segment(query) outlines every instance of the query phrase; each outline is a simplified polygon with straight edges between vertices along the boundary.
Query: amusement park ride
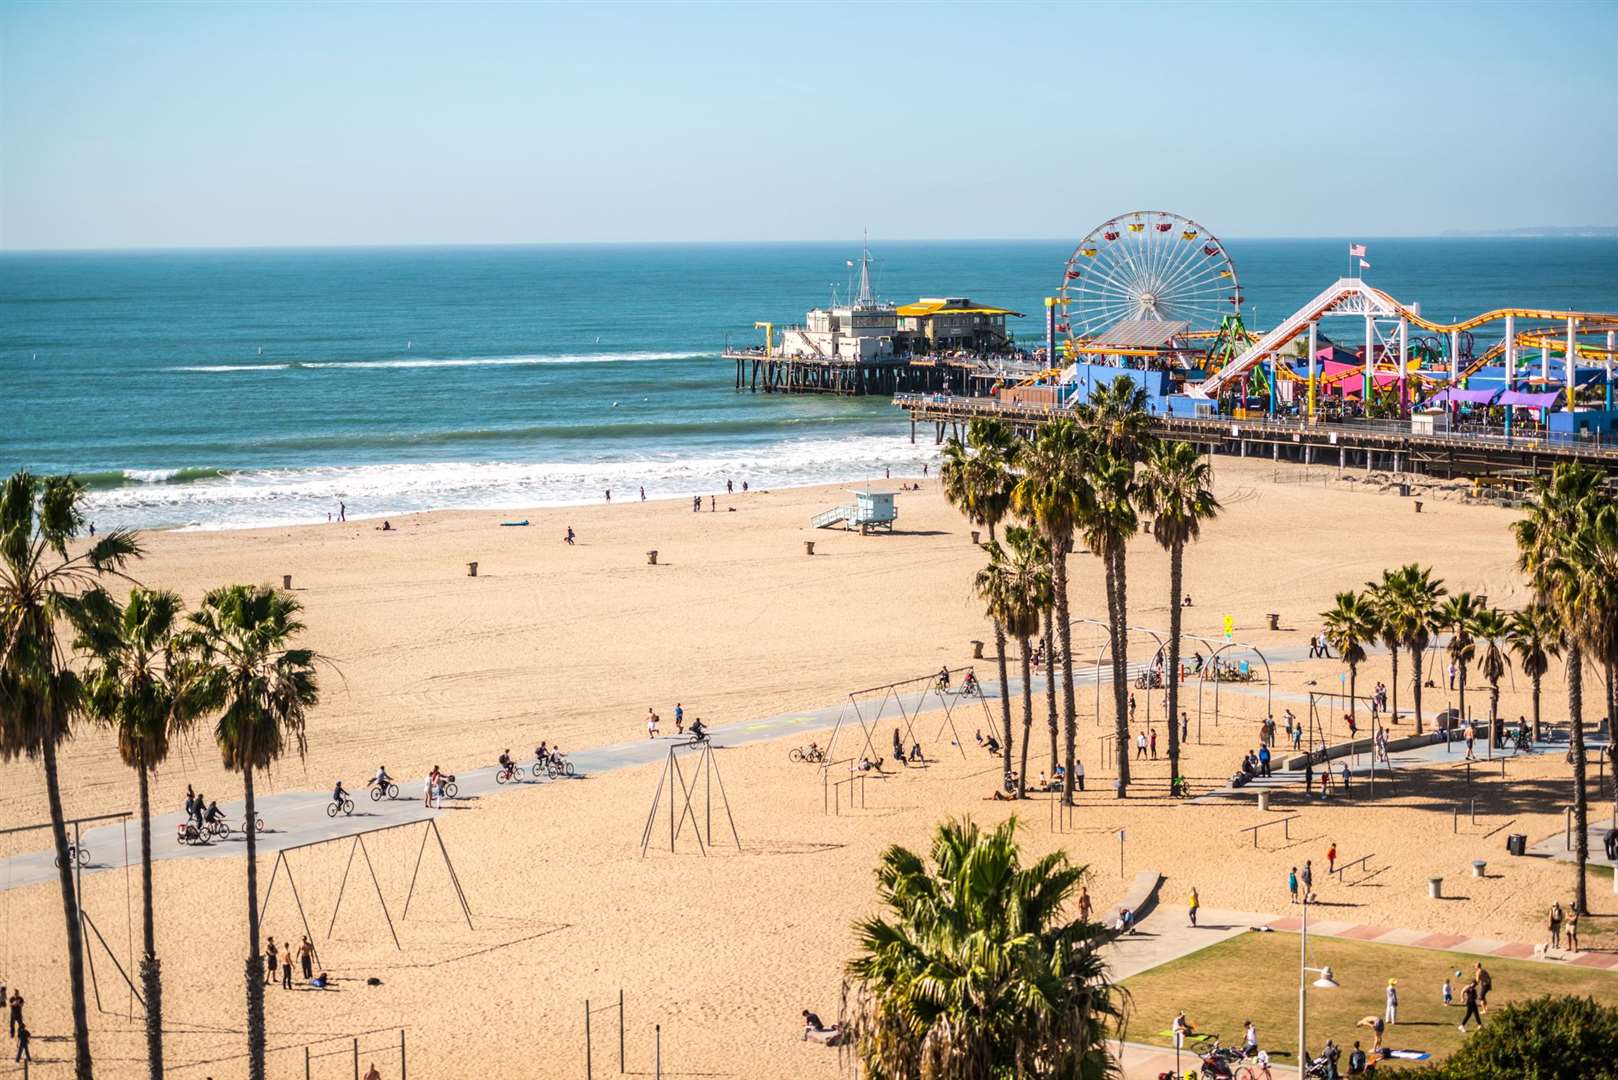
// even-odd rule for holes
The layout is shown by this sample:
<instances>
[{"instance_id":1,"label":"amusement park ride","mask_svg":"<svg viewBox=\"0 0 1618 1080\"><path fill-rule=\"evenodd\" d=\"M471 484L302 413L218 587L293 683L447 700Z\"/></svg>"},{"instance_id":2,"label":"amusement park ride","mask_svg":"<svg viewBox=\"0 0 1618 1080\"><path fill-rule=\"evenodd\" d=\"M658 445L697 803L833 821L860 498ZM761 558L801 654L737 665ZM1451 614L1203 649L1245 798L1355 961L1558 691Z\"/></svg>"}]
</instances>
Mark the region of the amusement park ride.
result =
<instances>
[{"instance_id":1,"label":"amusement park ride","mask_svg":"<svg viewBox=\"0 0 1618 1080\"><path fill-rule=\"evenodd\" d=\"M1164 211L1137 211L1107 220L1080 241L1066 265L1057 294L1046 299L1046 369L1012 390L1038 386L1060 389L1065 383L1083 382L1096 366L1167 372L1152 391L1170 415L1275 416L1406 419L1417 413L1502 423L1508 434L1519 411L1548 432L1606 435L1618 429L1612 393L1618 314L1524 308L1498 309L1455 323L1436 322L1353 274L1338 280L1267 332L1250 331L1242 321L1243 297L1235 266L1219 237L1192 219ZM1351 320L1353 347L1322 342L1322 320Z\"/></svg>"}]
</instances>

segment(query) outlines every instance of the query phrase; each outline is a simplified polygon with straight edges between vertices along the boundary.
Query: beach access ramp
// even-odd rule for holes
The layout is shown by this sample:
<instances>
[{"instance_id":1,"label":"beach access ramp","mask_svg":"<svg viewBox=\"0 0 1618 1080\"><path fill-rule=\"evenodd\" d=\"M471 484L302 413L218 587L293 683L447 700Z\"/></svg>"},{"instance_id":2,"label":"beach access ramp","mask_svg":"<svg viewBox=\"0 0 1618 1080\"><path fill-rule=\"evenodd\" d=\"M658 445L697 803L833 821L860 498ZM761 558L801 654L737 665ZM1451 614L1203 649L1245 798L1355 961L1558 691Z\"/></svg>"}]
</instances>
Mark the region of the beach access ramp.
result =
<instances>
[{"instance_id":1,"label":"beach access ramp","mask_svg":"<svg viewBox=\"0 0 1618 1080\"><path fill-rule=\"evenodd\" d=\"M829 528L840 524L845 530L860 529L863 533L875 528L885 528L891 532L898 513L893 492L875 492L864 490L851 491L855 498L855 504L831 508L813 517L809 526L814 529Z\"/></svg>"}]
</instances>

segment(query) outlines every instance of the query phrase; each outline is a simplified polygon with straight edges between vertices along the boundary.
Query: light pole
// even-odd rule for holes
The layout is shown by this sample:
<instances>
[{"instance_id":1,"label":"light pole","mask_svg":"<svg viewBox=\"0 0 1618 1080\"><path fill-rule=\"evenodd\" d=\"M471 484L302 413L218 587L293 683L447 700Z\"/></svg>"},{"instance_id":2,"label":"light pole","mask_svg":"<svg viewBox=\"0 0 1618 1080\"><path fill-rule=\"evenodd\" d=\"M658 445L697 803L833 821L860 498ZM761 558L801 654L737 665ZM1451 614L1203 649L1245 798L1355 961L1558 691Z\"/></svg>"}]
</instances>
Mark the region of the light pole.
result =
<instances>
[{"instance_id":1,"label":"light pole","mask_svg":"<svg viewBox=\"0 0 1618 1080\"><path fill-rule=\"evenodd\" d=\"M1300 1080L1307 1076L1309 1064L1306 1037L1306 1016L1307 974L1314 973L1320 976L1312 985L1320 989L1336 989L1340 985L1333 979L1330 967L1312 968L1307 965L1307 925L1310 896L1306 890L1303 900L1303 914L1300 938L1299 1002L1298 1019L1298 1066Z\"/></svg>"}]
</instances>

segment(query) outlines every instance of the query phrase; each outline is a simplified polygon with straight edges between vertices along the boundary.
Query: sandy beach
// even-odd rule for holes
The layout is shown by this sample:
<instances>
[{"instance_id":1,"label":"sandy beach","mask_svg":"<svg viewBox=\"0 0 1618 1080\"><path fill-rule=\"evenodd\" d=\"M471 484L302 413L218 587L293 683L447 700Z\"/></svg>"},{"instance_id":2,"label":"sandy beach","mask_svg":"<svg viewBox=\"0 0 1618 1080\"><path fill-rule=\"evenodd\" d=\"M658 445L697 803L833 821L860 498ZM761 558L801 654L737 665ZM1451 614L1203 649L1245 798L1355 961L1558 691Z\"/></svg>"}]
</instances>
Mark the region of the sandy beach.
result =
<instances>
[{"instance_id":1,"label":"sandy beach","mask_svg":"<svg viewBox=\"0 0 1618 1080\"><path fill-rule=\"evenodd\" d=\"M865 808L825 816L816 769L786 760L793 739L716 751L743 848L638 850L658 766L509 790L444 810L438 818L475 917L467 930L440 864L426 860L408 919L397 921L421 832L405 828L366 842L403 947L396 950L370 883L350 889L329 940L326 928L350 843L308 849L289 858L337 993L268 991L272 1076L300 1076L306 1043L336 1052L315 1075L347 1075L347 1037L363 1031L366 1048L407 1035L413 1073L582 1076L584 1002L627 1000L629 1070L649 1072L657 1023L668 1073L764 1077L835 1076L837 1052L800 1041L799 1010L837 1014L841 966L852 952L851 921L873 910L872 867L887 844L922 845L940 817L968 814L987 824L1017 813L1031 851L1060 845L1093 869L1091 892L1102 911L1145 868L1166 874L1160 918L1174 918L1192 884L1207 907L1285 914L1285 871L1336 842L1345 859L1370 853L1382 871L1366 886L1321 889L1341 919L1539 941L1542 907L1570 890L1571 870L1546 860L1505 860L1506 831L1539 839L1561 830L1567 766L1553 753L1510 763L1507 781L1465 783L1450 764L1414 769L1391 797L1300 806L1291 844L1240 832L1259 818L1252 801L1188 805L1162 799L1167 764L1143 761L1140 798L1113 800L1099 740L1112 730L1109 701L1098 724L1094 686L1079 688L1081 751L1090 778L1071 833L1052 834L1046 802L986 802L998 766L977 747L928 746L931 765L869 782ZM308 622L307 642L330 660L305 759L272 770L271 790L357 787L381 763L415 791L426 768L487 766L504 747L526 759L541 738L573 750L642 737L649 706L670 726L676 702L722 731L727 724L840 702L850 691L972 662L972 640L993 641L969 582L983 557L931 478L899 497L899 529L892 537L806 529L811 515L840 501L840 488L739 493L695 514L684 500L528 512L444 513L292 530L149 534L135 577L197 600L210 585L291 580ZM1186 557L1187 632L1218 639L1228 614L1237 638L1274 654L1275 708L1307 713L1306 692L1337 687L1339 663L1299 659L1333 594L1411 560L1505 608L1525 601L1504 509L1439 501L1415 516L1408 500L1222 457L1214 468L1224 512ZM157 864L158 923L175 1075L240 1077L244 863L231 859ZM34 1028L44 1037L68 1032L59 895L46 884L4 893L5 972L27 992ZM1266 711L1262 687L1226 688L1186 756L1193 789L1208 790L1234 771ZM135 784L104 736L86 727L61 755L69 815L130 808ZM241 792L203 732L159 774L155 808L175 809L188 783L225 803ZM135 1076L145 1068L138 1026L122 1018L128 994L113 992L92 1022L102 1075ZM1167 559L1148 536L1130 546L1131 623L1166 628ZM121 870L86 875L87 902L118 952L126 949L125 901L139 892ZM0 818L43 821L45 796L37 765L0 765ZM1100 566L1082 552L1071 559L1073 616L1104 618ZM1473 858L1489 858L1491 877L1465 881L1452 901L1426 902L1425 879L1441 872L1461 883ZM267 934L302 934L289 894L278 892L265 915ZM616 1017L598 1015L595 1069L616 1068ZM1528 713L1527 680L1517 673L1502 687L1501 714ZM1036 701L1031 774L1049 754L1042 699ZM1428 720L1449 702L1439 660L1424 704ZM1360 670L1361 693L1389 677L1387 656L1375 655ZM1476 796L1481 819L1452 833L1452 807ZM1546 718L1565 715L1559 675L1547 678ZM1078 627L1075 654L1094 657L1102 632ZM71 1042L39 1042L40 1057L69 1058ZM9 840L0 855L44 846L37 835ZM1592 885L1594 911L1610 917L1614 898ZM1474 680L1467 702L1486 711L1487 688ZM1147 659L1150 637L1138 635L1134 660ZM1117 829L1129 833L1120 877Z\"/></svg>"}]
</instances>

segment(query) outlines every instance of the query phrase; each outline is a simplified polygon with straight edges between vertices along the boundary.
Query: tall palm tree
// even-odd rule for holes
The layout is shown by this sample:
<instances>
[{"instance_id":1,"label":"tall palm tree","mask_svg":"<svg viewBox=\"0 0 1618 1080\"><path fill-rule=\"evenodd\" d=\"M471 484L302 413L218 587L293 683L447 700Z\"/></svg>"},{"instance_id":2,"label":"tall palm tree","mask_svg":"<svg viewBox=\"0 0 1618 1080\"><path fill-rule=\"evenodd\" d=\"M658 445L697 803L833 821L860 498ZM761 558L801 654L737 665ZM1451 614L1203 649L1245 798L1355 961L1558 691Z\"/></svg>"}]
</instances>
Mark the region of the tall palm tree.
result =
<instances>
[{"instance_id":1,"label":"tall palm tree","mask_svg":"<svg viewBox=\"0 0 1618 1080\"><path fill-rule=\"evenodd\" d=\"M1220 507L1211 489L1211 468L1192 445L1184 442L1159 443L1148 455L1138 486L1143 509L1153 516L1153 535L1170 556L1170 628L1167 669L1168 750L1171 782L1179 777L1179 752L1178 697L1181 647L1183 575L1183 558L1186 545L1199 537L1201 524L1216 516Z\"/></svg>"},{"instance_id":2,"label":"tall palm tree","mask_svg":"<svg viewBox=\"0 0 1618 1080\"><path fill-rule=\"evenodd\" d=\"M1511 614L1509 632L1509 643L1523 671L1531 680L1532 736L1535 741L1540 740L1542 723L1541 702L1542 680L1549 668L1551 658L1560 656L1562 647L1562 630L1556 616L1545 604L1537 601Z\"/></svg>"},{"instance_id":3,"label":"tall palm tree","mask_svg":"<svg viewBox=\"0 0 1618 1080\"><path fill-rule=\"evenodd\" d=\"M1391 612L1400 642L1412 658L1412 689L1415 719L1415 733L1420 736L1424 731L1422 707L1424 655L1431 641L1431 634L1438 618L1438 604L1448 593L1442 580L1433 578L1431 568L1412 563L1401 568L1395 573L1394 604Z\"/></svg>"},{"instance_id":4,"label":"tall palm tree","mask_svg":"<svg viewBox=\"0 0 1618 1080\"><path fill-rule=\"evenodd\" d=\"M1366 583L1362 595L1371 613L1376 638L1390 651L1391 663L1390 683L1392 696L1389 718L1389 723L1397 723L1398 654L1402 641L1397 616L1400 583L1396 571L1384 570L1380 580Z\"/></svg>"},{"instance_id":5,"label":"tall palm tree","mask_svg":"<svg viewBox=\"0 0 1618 1080\"><path fill-rule=\"evenodd\" d=\"M1574 794L1576 889L1575 901L1581 913L1587 910L1588 804L1586 789L1587 765L1582 722L1583 664L1587 628L1581 621L1593 604L1586 587L1596 584L1585 571L1574 542L1593 515L1593 507L1606 498L1602 491L1604 474L1593 468L1575 463L1557 465L1549 476L1538 479L1524 518L1512 524L1518 548L1518 566L1528 577L1538 599L1550 609L1560 625L1567 652L1567 681Z\"/></svg>"},{"instance_id":6,"label":"tall palm tree","mask_svg":"<svg viewBox=\"0 0 1618 1080\"><path fill-rule=\"evenodd\" d=\"M953 438L946 446L940 473L946 498L973 522L987 527L991 544L997 540L996 527L1010 513L1012 488L1015 482L1014 463L1017 441L1011 429L1000 420L978 417L968 423L966 445ZM998 619L993 619L1000 690L1002 726L1010 739L1011 717L1006 647L1007 631ZM1009 769L1010 749L1007 745L1007 760Z\"/></svg>"},{"instance_id":7,"label":"tall palm tree","mask_svg":"<svg viewBox=\"0 0 1618 1080\"><path fill-rule=\"evenodd\" d=\"M1009 635L1017 639L1021 655L1023 691L1023 738L1016 793L1019 798L1025 795L1030 734L1033 717L1031 659L1031 637L1039 631L1041 611L1047 608L1051 589L1048 549L1036 532L1018 525L1007 529L1008 551L995 541L989 545L990 563L977 576L975 587L995 617L1001 621ZM1011 741L1008 734L1002 751L1005 774L1010 775Z\"/></svg>"},{"instance_id":8,"label":"tall palm tree","mask_svg":"<svg viewBox=\"0 0 1618 1080\"><path fill-rule=\"evenodd\" d=\"M1349 704L1351 713L1357 708L1357 668L1366 659L1365 644L1374 640L1378 631L1378 621L1370 603L1362 596L1350 590L1336 594L1334 607L1322 613L1325 637L1349 669Z\"/></svg>"},{"instance_id":9,"label":"tall palm tree","mask_svg":"<svg viewBox=\"0 0 1618 1080\"><path fill-rule=\"evenodd\" d=\"M1089 1080L1118 1075L1108 1049L1108 1027L1121 1020L1121 998L1109 982L1100 949L1113 936L1100 924L1067 916L1087 870L1071 865L1060 850L1023 866L1012 819L986 835L971 823L948 821L937 827L929 860L898 845L887 849L877 870L878 893L885 912L856 924L860 950L846 967L843 1014L851 1052L871 1080L986 1080L990 1078L1039 1077Z\"/></svg>"},{"instance_id":10,"label":"tall palm tree","mask_svg":"<svg viewBox=\"0 0 1618 1080\"><path fill-rule=\"evenodd\" d=\"M1510 624L1505 613L1496 608L1483 607L1472 622L1472 633L1481 645L1480 670L1490 685L1490 719L1488 731L1491 747L1497 737L1499 694L1499 680L1510 666L1506 649L1510 630Z\"/></svg>"},{"instance_id":11,"label":"tall palm tree","mask_svg":"<svg viewBox=\"0 0 1618 1080\"><path fill-rule=\"evenodd\" d=\"M1012 507L1039 530L1050 549L1056 630L1060 641L1050 645L1059 652L1062 674L1065 751L1064 801L1071 804L1073 796L1076 727L1067 572L1067 556L1075 525L1091 499L1091 489L1085 472L1090 449L1083 432L1071 418L1060 418L1046 425L1019 452L1021 473L1012 491Z\"/></svg>"},{"instance_id":12,"label":"tall palm tree","mask_svg":"<svg viewBox=\"0 0 1618 1080\"><path fill-rule=\"evenodd\" d=\"M1077 522L1090 550L1104 561L1108 608L1118 770L1117 797L1126 798L1131 773L1127 750L1130 738L1127 704L1129 694L1127 644L1128 639L1126 552L1128 540L1138 531L1133 464L1102 454L1092 460L1090 471L1092 498Z\"/></svg>"},{"instance_id":13,"label":"tall palm tree","mask_svg":"<svg viewBox=\"0 0 1618 1080\"><path fill-rule=\"evenodd\" d=\"M177 593L136 588L123 606L99 588L87 593L78 620L77 647L92 660L86 680L90 715L115 733L121 758L138 776L142 887L143 951L140 969L146 1017L149 1072L153 1080L163 1077L162 1010L160 964L156 952L152 869L150 775L168 756L172 739L188 729L197 714L196 694L174 637L182 627L184 605Z\"/></svg>"},{"instance_id":14,"label":"tall palm tree","mask_svg":"<svg viewBox=\"0 0 1618 1080\"><path fill-rule=\"evenodd\" d=\"M71 736L73 722L84 707L84 687L80 676L70 667L60 628L79 613L84 597L103 575L120 574L127 563L141 553L136 537L123 530L108 531L75 555L68 550L85 523L79 506L85 487L72 477L41 478L21 470L8 478L0 492L0 761L24 756L42 761L65 927L76 1075L81 1080L90 1080L92 1069L83 970L83 939L61 795L57 748Z\"/></svg>"},{"instance_id":15,"label":"tall palm tree","mask_svg":"<svg viewBox=\"0 0 1618 1080\"><path fill-rule=\"evenodd\" d=\"M1466 695L1468 667L1476 652L1474 624L1483 607L1470 592L1462 591L1450 597L1439 609L1438 625L1451 633L1446 650L1459 675L1459 714L1463 721L1467 718Z\"/></svg>"},{"instance_id":16,"label":"tall palm tree","mask_svg":"<svg viewBox=\"0 0 1618 1080\"><path fill-rule=\"evenodd\" d=\"M319 701L314 652L290 645L303 631L298 600L286 593L260 586L232 585L209 591L192 618L183 643L199 665L200 701L218 715L214 733L225 768L242 774L245 800L244 821L256 821L254 771L267 768L290 750L304 755L307 711ZM264 1080L265 1039L255 830L246 829L249 957L245 960L249 1080Z\"/></svg>"}]
</instances>

